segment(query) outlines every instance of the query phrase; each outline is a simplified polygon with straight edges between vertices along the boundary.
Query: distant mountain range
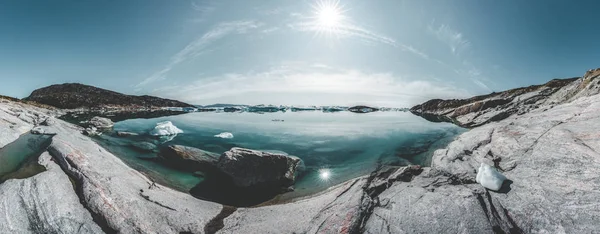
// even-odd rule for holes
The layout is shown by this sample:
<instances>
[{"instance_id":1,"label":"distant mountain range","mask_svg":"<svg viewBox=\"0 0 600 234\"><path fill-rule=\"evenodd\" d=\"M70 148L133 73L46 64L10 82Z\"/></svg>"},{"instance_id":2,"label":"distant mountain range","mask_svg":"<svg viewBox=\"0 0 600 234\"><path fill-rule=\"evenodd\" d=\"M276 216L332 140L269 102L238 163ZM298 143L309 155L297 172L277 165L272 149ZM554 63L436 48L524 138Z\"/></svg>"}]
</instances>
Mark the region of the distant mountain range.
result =
<instances>
[{"instance_id":1,"label":"distant mountain range","mask_svg":"<svg viewBox=\"0 0 600 234\"><path fill-rule=\"evenodd\" d=\"M254 105L232 104L213 104L211 105L196 105L197 109L193 110L185 110L180 107L181 111L192 112L210 112L214 111L219 112L247 112L260 113L283 112L292 111L290 112L311 111L334 112L346 111L358 113L367 113L379 111L408 111L408 108L394 108L380 107L358 106L347 107L345 106L299 106L277 105Z\"/></svg>"},{"instance_id":2,"label":"distant mountain range","mask_svg":"<svg viewBox=\"0 0 600 234\"><path fill-rule=\"evenodd\" d=\"M92 86L75 83L64 83L50 86L38 89L32 92L30 96L22 100L31 101L64 109L108 107L143 108L170 107L195 107L186 103L174 100L145 95L141 96L128 95Z\"/></svg>"},{"instance_id":3,"label":"distant mountain range","mask_svg":"<svg viewBox=\"0 0 600 234\"><path fill-rule=\"evenodd\" d=\"M217 108L234 107L247 107L250 105L233 104L226 104L216 103L218 104L204 105L196 105L196 107L201 108Z\"/></svg>"}]
</instances>

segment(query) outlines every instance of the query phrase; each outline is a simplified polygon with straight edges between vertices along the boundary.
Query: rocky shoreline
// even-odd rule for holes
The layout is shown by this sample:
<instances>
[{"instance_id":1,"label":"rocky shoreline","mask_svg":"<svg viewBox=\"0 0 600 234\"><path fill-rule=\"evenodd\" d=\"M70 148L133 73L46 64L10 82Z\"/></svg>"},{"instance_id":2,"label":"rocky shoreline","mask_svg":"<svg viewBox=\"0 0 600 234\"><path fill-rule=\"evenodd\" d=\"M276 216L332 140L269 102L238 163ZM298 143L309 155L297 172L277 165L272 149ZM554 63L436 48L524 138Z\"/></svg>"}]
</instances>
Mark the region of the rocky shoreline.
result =
<instances>
[{"instance_id":1,"label":"rocky shoreline","mask_svg":"<svg viewBox=\"0 0 600 234\"><path fill-rule=\"evenodd\" d=\"M600 186L600 104L598 70L591 70L583 78L561 82L560 87L546 84L510 96L510 102L496 105L502 94L495 94L474 102L463 102L459 105L420 105L421 113L438 114L452 118L465 126L474 127L446 147L434 152L432 167L384 167L368 176L354 179L307 198L283 204L245 208L235 208L197 199L190 195L156 184L82 134L82 128L59 119L46 126L38 124L55 114L47 110L7 100L0 100L0 148L39 125L44 132L55 134L49 147L39 160L47 171L26 179L10 180L0 185L0 202L0 233L221 233L592 233L600 229L600 204L597 199ZM477 169L481 163L491 164L508 178L500 192L489 191L476 182ZM75 182L74 189L68 181L69 177Z\"/></svg>"},{"instance_id":2,"label":"rocky shoreline","mask_svg":"<svg viewBox=\"0 0 600 234\"><path fill-rule=\"evenodd\" d=\"M481 126L488 123L505 119L515 114L520 115L539 109L543 110L547 110L557 105L570 102L581 97L592 96L600 93L600 79L596 79L600 74L600 68L589 70L583 77L566 79L554 79L542 85L536 85L473 97L468 99L454 99L448 100L434 99L413 107L409 110L413 113L433 122L451 122L460 126L470 128Z\"/></svg>"}]
</instances>

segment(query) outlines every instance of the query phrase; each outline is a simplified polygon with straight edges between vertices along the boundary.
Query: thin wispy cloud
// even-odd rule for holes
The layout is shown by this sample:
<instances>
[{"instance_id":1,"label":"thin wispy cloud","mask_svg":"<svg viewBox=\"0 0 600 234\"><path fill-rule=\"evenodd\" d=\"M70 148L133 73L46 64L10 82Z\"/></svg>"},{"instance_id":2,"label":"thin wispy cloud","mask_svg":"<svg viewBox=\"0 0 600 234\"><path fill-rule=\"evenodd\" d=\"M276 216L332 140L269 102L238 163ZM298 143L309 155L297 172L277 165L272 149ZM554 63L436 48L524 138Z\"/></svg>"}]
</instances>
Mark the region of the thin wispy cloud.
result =
<instances>
[{"instance_id":1,"label":"thin wispy cloud","mask_svg":"<svg viewBox=\"0 0 600 234\"><path fill-rule=\"evenodd\" d=\"M423 58L428 59L430 58L426 53L419 50L412 46L401 43L390 37L383 34L374 32L362 27L355 25L347 23L347 24L340 25L332 29L334 31L326 33L331 33L334 37L339 38L357 38L363 40L368 43L380 44L384 44L390 46L401 49L403 51L409 52ZM302 23L290 24L286 25L293 30L304 32L309 32L314 33L317 37L323 33L321 27L313 22L300 22Z\"/></svg>"},{"instance_id":2,"label":"thin wispy cloud","mask_svg":"<svg viewBox=\"0 0 600 234\"><path fill-rule=\"evenodd\" d=\"M471 62L468 54L471 48L471 42L465 37L463 33L456 30L447 24L436 24L436 20L432 20L430 24L427 27L427 31L448 47L456 62L452 63L456 65L447 67L453 67L454 72L458 75L472 82L483 90L492 92L492 90L489 86L485 84L488 80L483 73L482 70L477 67ZM440 62L444 65L448 63Z\"/></svg>"},{"instance_id":3,"label":"thin wispy cloud","mask_svg":"<svg viewBox=\"0 0 600 234\"><path fill-rule=\"evenodd\" d=\"M428 31L433 34L441 41L448 45L452 53L456 55L459 55L470 47L470 41L466 39L464 35L460 32L445 24L436 25L434 19L428 26Z\"/></svg>"},{"instance_id":4,"label":"thin wispy cloud","mask_svg":"<svg viewBox=\"0 0 600 234\"><path fill-rule=\"evenodd\" d=\"M204 13L208 13L213 11L217 8L210 4L210 2L200 2L192 1L191 4L192 8L197 11Z\"/></svg>"},{"instance_id":5,"label":"thin wispy cloud","mask_svg":"<svg viewBox=\"0 0 600 234\"><path fill-rule=\"evenodd\" d=\"M170 62L163 68L150 76L138 84L136 87L141 87L153 82L166 79L168 73L176 66L181 63L194 58L211 50L208 48L212 43L229 35L234 34L244 34L252 30L262 27L262 23L255 21L247 20L249 21L238 21L224 22L217 25L197 39L189 44L184 48L170 58Z\"/></svg>"},{"instance_id":6,"label":"thin wispy cloud","mask_svg":"<svg viewBox=\"0 0 600 234\"><path fill-rule=\"evenodd\" d=\"M284 12L283 8L279 7L275 7L275 8L266 9L260 8L256 8L256 9L260 14L268 16L277 15L282 14Z\"/></svg>"},{"instance_id":7,"label":"thin wispy cloud","mask_svg":"<svg viewBox=\"0 0 600 234\"><path fill-rule=\"evenodd\" d=\"M279 30L281 28L277 27L272 27L264 29L260 32L265 33L271 33Z\"/></svg>"}]
</instances>

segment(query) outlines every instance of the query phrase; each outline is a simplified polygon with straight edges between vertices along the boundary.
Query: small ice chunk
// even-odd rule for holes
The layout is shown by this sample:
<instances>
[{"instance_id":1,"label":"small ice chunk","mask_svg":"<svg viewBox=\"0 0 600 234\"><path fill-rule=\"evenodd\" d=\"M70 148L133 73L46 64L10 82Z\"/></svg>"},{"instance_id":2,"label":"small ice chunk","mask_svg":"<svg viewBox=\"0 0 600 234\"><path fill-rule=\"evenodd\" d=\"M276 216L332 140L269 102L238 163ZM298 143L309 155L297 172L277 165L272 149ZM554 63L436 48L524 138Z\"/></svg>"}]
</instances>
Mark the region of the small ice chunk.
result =
<instances>
[{"instance_id":1,"label":"small ice chunk","mask_svg":"<svg viewBox=\"0 0 600 234\"><path fill-rule=\"evenodd\" d=\"M228 132L224 132L217 135L214 135L214 137L222 138L227 139L232 139L234 137L232 133Z\"/></svg>"},{"instance_id":2,"label":"small ice chunk","mask_svg":"<svg viewBox=\"0 0 600 234\"><path fill-rule=\"evenodd\" d=\"M157 136L167 136L176 135L180 133L183 133L183 131L172 124L172 122L168 121L163 121L165 122L161 122L157 123L155 128L151 131L150 130L150 135Z\"/></svg>"},{"instance_id":3,"label":"small ice chunk","mask_svg":"<svg viewBox=\"0 0 600 234\"><path fill-rule=\"evenodd\" d=\"M482 186L491 190L497 191L501 188L503 183L506 179L506 177L499 172L494 168L482 162L479 168L476 178L476 182L480 183Z\"/></svg>"}]
</instances>

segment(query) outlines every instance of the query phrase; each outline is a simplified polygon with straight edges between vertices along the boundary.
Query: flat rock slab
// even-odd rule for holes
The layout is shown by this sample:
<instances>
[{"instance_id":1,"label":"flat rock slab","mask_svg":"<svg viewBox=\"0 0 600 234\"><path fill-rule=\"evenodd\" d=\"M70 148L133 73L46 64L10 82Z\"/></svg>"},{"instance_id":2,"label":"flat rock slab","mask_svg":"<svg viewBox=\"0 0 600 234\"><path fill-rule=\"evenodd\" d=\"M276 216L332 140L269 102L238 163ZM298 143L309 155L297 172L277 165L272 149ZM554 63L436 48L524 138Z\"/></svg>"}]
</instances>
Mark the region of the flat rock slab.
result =
<instances>
[{"instance_id":1,"label":"flat rock slab","mask_svg":"<svg viewBox=\"0 0 600 234\"><path fill-rule=\"evenodd\" d=\"M116 157L99 146L89 138L78 133L80 128L57 119L57 123L49 128L57 134L49 148L49 152L58 160L62 168L74 178L81 190L79 195L88 209L104 219L108 227L117 232L124 233L176 233L183 232L202 233L206 224L221 211L222 207L220 204L199 200L191 196L154 183L141 173L129 167Z\"/></svg>"},{"instance_id":2,"label":"flat rock slab","mask_svg":"<svg viewBox=\"0 0 600 234\"><path fill-rule=\"evenodd\" d=\"M41 155L38 162L48 170L32 177L24 179L15 179L9 180L0 185L0 229L0 233L104 233L101 229L93 220L89 212L81 204L68 177L55 162L52 161L52 157L46 152Z\"/></svg>"},{"instance_id":3,"label":"flat rock slab","mask_svg":"<svg viewBox=\"0 0 600 234\"><path fill-rule=\"evenodd\" d=\"M600 204L598 198L600 187L600 94L589 97L584 97L570 103L557 106L547 110L539 110L480 127L463 134L445 149L435 151L433 168L443 171L467 181L475 179L477 166L483 162L497 167L509 180L509 187L503 192L498 193L490 192L490 198L500 210L507 213L518 227L525 232L572 233L589 233L600 229Z\"/></svg>"},{"instance_id":4,"label":"flat rock slab","mask_svg":"<svg viewBox=\"0 0 600 234\"><path fill-rule=\"evenodd\" d=\"M224 227L217 233L271 233L275 234L280 233L347 233L356 228L360 220L356 220L361 216L363 194L363 187L366 182L366 178L359 178L345 183L330 189L318 195L305 199L289 203L262 207L239 209L224 220Z\"/></svg>"}]
</instances>

